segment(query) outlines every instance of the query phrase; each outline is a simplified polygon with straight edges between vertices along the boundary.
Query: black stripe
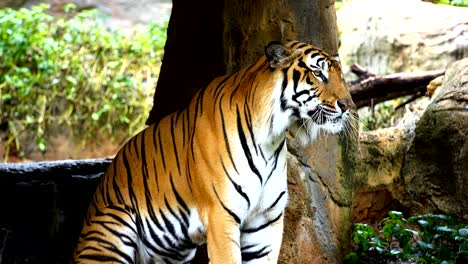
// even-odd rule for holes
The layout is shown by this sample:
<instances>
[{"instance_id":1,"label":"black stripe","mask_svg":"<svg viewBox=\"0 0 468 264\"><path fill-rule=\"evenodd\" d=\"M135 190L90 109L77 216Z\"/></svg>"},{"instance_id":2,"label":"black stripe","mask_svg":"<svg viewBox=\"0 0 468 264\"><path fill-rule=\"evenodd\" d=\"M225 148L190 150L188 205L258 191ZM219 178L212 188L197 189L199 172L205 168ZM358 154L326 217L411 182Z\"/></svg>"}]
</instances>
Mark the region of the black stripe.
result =
<instances>
[{"instance_id":1,"label":"black stripe","mask_svg":"<svg viewBox=\"0 0 468 264\"><path fill-rule=\"evenodd\" d=\"M81 255L80 254L79 259L91 260L96 261L116 263L127 263L126 261L122 261L114 257L108 256L98 255L94 255L84 254L86 255ZM134 263L132 260L130 263Z\"/></svg>"},{"instance_id":2,"label":"black stripe","mask_svg":"<svg viewBox=\"0 0 468 264\"><path fill-rule=\"evenodd\" d=\"M148 249L154 252L154 253L159 254L162 252L156 248L148 239L148 236L146 235L142 237L141 238L146 248L150 248ZM157 235L154 232L154 231L151 227L147 229L149 229L150 235L153 239L153 241L155 236L157 239ZM148 224L147 218L146 220L146 224ZM155 240L156 244L157 246L157 242Z\"/></svg>"},{"instance_id":3,"label":"black stripe","mask_svg":"<svg viewBox=\"0 0 468 264\"><path fill-rule=\"evenodd\" d=\"M141 133L141 141L140 145L141 151L142 171L143 180L145 187L145 191L148 192L148 188L146 188L148 185L147 181L149 177L149 174L147 164L146 156L145 137L145 132L144 132ZM149 193L150 197L152 196Z\"/></svg>"},{"instance_id":4,"label":"black stripe","mask_svg":"<svg viewBox=\"0 0 468 264\"><path fill-rule=\"evenodd\" d=\"M242 251L255 247L259 245L260 244L254 244L250 245L242 246L241 251Z\"/></svg>"},{"instance_id":5,"label":"black stripe","mask_svg":"<svg viewBox=\"0 0 468 264\"><path fill-rule=\"evenodd\" d=\"M293 48L297 45L301 44L301 42L297 41L295 41L291 43L291 48Z\"/></svg>"},{"instance_id":6,"label":"black stripe","mask_svg":"<svg viewBox=\"0 0 468 264\"><path fill-rule=\"evenodd\" d=\"M117 180L117 177L113 177L113 183L112 181L113 187L113 191L115 194L119 203L122 204L124 203L124 199L120 190L120 188L116 180Z\"/></svg>"},{"instance_id":7,"label":"black stripe","mask_svg":"<svg viewBox=\"0 0 468 264\"><path fill-rule=\"evenodd\" d=\"M296 48L299 49L300 49L304 47L309 46L309 44L303 43Z\"/></svg>"},{"instance_id":8,"label":"black stripe","mask_svg":"<svg viewBox=\"0 0 468 264\"><path fill-rule=\"evenodd\" d=\"M316 51L314 52L316 53L312 53L310 57L312 59L316 57L316 56L320 56L321 55L320 52Z\"/></svg>"},{"instance_id":9,"label":"black stripe","mask_svg":"<svg viewBox=\"0 0 468 264\"><path fill-rule=\"evenodd\" d=\"M215 102L219 99L218 98L223 90L223 89L226 85L226 81L233 75L227 75L224 79L219 82L214 92L213 101L214 102ZM215 106L214 108L214 112L216 110Z\"/></svg>"},{"instance_id":10,"label":"black stripe","mask_svg":"<svg viewBox=\"0 0 468 264\"><path fill-rule=\"evenodd\" d=\"M240 142L249 165L253 173L256 174L261 184L263 184L263 180L260 174L253 161L252 156L250 152L242 125L242 123L240 115L238 108L236 108L237 118L237 126Z\"/></svg>"},{"instance_id":11,"label":"black stripe","mask_svg":"<svg viewBox=\"0 0 468 264\"><path fill-rule=\"evenodd\" d=\"M183 233L184 238L188 238L189 237L186 225L183 224L184 219L181 219L179 215L175 213L175 212L167 200L167 198L168 197L164 196L164 200L165 204L171 215L175 218L176 218L179 223L179 225L181 229L182 235ZM187 224L188 224L188 222L184 222Z\"/></svg>"},{"instance_id":12,"label":"black stripe","mask_svg":"<svg viewBox=\"0 0 468 264\"><path fill-rule=\"evenodd\" d=\"M96 223L101 224L101 226L107 230L115 236L122 242L127 246L128 246L132 247L136 249L137 247L136 243L132 241L129 236L123 233L120 233L108 227L108 226L97 221ZM112 245L106 246L102 244L99 245L102 247L118 255L126 260L127 261L122 263L134 263L134 261L132 257L119 250L114 246ZM124 242L127 241L131 241L133 242L128 243ZM122 237L124 237L127 239L122 239Z\"/></svg>"},{"instance_id":13,"label":"black stripe","mask_svg":"<svg viewBox=\"0 0 468 264\"><path fill-rule=\"evenodd\" d=\"M297 89L299 81L301 74L299 71L295 70L293 70L293 82L294 84L293 88L295 93L297 93Z\"/></svg>"},{"instance_id":14,"label":"black stripe","mask_svg":"<svg viewBox=\"0 0 468 264\"><path fill-rule=\"evenodd\" d=\"M254 233L259 231L269 226L275 222L280 219L283 214L284 213L280 213L277 217L271 220L266 223L255 228L252 228L242 229L241 232L248 233Z\"/></svg>"},{"instance_id":15,"label":"black stripe","mask_svg":"<svg viewBox=\"0 0 468 264\"><path fill-rule=\"evenodd\" d=\"M164 202L166 207L171 215L175 218L176 218L179 223L183 222L182 221L179 217L180 216L176 214L170 205L168 201L166 196L164 194Z\"/></svg>"},{"instance_id":16,"label":"black stripe","mask_svg":"<svg viewBox=\"0 0 468 264\"><path fill-rule=\"evenodd\" d=\"M139 144L138 146L138 137L142 136L141 135L141 133L137 135L132 139L130 140L134 141L131 143L133 143L134 151L136 155L137 159L140 159L140 152L138 148Z\"/></svg>"},{"instance_id":17,"label":"black stripe","mask_svg":"<svg viewBox=\"0 0 468 264\"><path fill-rule=\"evenodd\" d=\"M305 69L306 70L310 71L310 69L307 65L303 60L300 60L298 64L298 66Z\"/></svg>"},{"instance_id":18,"label":"black stripe","mask_svg":"<svg viewBox=\"0 0 468 264\"><path fill-rule=\"evenodd\" d=\"M282 143L280 143L279 147L276 149L273 155L269 160L274 157L274 165L265 182L265 185L268 182L273 173L276 169L278 161L279 156L282 150L284 149L285 139L283 139Z\"/></svg>"},{"instance_id":19,"label":"black stripe","mask_svg":"<svg viewBox=\"0 0 468 264\"><path fill-rule=\"evenodd\" d=\"M318 64L326 59L323 57L321 57L317 59L316 62L316 66L321 66Z\"/></svg>"},{"instance_id":20,"label":"black stripe","mask_svg":"<svg viewBox=\"0 0 468 264\"><path fill-rule=\"evenodd\" d=\"M156 183L156 189L159 194L159 182L157 169L155 157L152 159L153 167L153 173Z\"/></svg>"},{"instance_id":21,"label":"black stripe","mask_svg":"<svg viewBox=\"0 0 468 264\"><path fill-rule=\"evenodd\" d=\"M230 103L232 106L233 97L234 97L238 90L241 86L241 84L245 76L249 73L250 73L251 68L256 64L251 64L253 65L248 66L242 74L238 82L237 81L237 85L231 93L230 99ZM241 74L240 73L240 72L236 74L237 75Z\"/></svg>"},{"instance_id":22,"label":"black stripe","mask_svg":"<svg viewBox=\"0 0 468 264\"><path fill-rule=\"evenodd\" d=\"M265 162L266 164L267 162L267 161L264 153L261 147L262 146L259 146L259 150L260 154ZM272 132L272 128L270 125L270 133ZM273 123L273 117L274 119L273 115L272 118L271 123Z\"/></svg>"},{"instance_id":23,"label":"black stripe","mask_svg":"<svg viewBox=\"0 0 468 264\"><path fill-rule=\"evenodd\" d=\"M281 105L280 103L281 109L282 111L286 111L286 110L291 108L292 107L287 104L287 100L285 97L285 90L288 84L288 77L287 72L288 68L284 68L286 69L283 69L283 73L282 90L280 100Z\"/></svg>"},{"instance_id":24,"label":"black stripe","mask_svg":"<svg viewBox=\"0 0 468 264\"><path fill-rule=\"evenodd\" d=\"M178 192L174 185L172 176L170 177L170 181L172 189L172 190L175 196L177 201L183 208L186 212L188 215L190 212L190 211L187 205Z\"/></svg>"},{"instance_id":25,"label":"black stripe","mask_svg":"<svg viewBox=\"0 0 468 264\"><path fill-rule=\"evenodd\" d=\"M142 179L144 187L145 193L146 208L151 208L152 206L152 197L148 182L149 175L146 158L146 153L145 148L146 150L145 143L145 134L143 134L142 139L141 145L142 155L142 163L143 161L142 168L143 177Z\"/></svg>"},{"instance_id":26,"label":"black stripe","mask_svg":"<svg viewBox=\"0 0 468 264\"><path fill-rule=\"evenodd\" d=\"M235 182L234 181L229 174L226 169L223 161L221 161L222 166L224 171L228 178L230 180L234 187L237 192L247 201L248 207L249 209L250 207L250 202L249 198L245 192L243 192L242 187Z\"/></svg>"},{"instance_id":27,"label":"black stripe","mask_svg":"<svg viewBox=\"0 0 468 264\"><path fill-rule=\"evenodd\" d=\"M155 213L154 208L151 203L146 207L148 207L149 215L152 221L157 227L159 230L164 231L164 229L157 218L156 214ZM147 218L146 221L148 221ZM151 227L150 229L152 229Z\"/></svg>"},{"instance_id":28,"label":"black stripe","mask_svg":"<svg viewBox=\"0 0 468 264\"><path fill-rule=\"evenodd\" d=\"M133 225L118 215L114 213L105 213L101 211L96 209L95 217L96 216L107 216L111 218L126 228L130 229L132 232L137 233ZM108 209L110 209L115 210L128 215L131 219L131 216L128 211L116 206L109 206ZM111 223L116 224L114 223L116 222L99 220L100 221L93 221L91 222L100 223Z\"/></svg>"},{"instance_id":29,"label":"black stripe","mask_svg":"<svg viewBox=\"0 0 468 264\"><path fill-rule=\"evenodd\" d=\"M304 55L307 55L315 49L311 48L308 48L310 49L307 49L304 51Z\"/></svg>"},{"instance_id":30,"label":"black stripe","mask_svg":"<svg viewBox=\"0 0 468 264\"><path fill-rule=\"evenodd\" d=\"M226 147L227 152L233 167L237 174L239 173L237 169L233 158L232 155L229 143L229 139L227 134L226 129L224 118L224 115L222 109L222 97L225 95L223 95L220 100L219 107L219 113L220 115L222 128L224 140Z\"/></svg>"},{"instance_id":31,"label":"black stripe","mask_svg":"<svg viewBox=\"0 0 468 264\"><path fill-rule=\"evenodd\" d=\"M255 97L254 96L255 92L257 91L258 84L257 82L255 87L253 87L253 85L255 82L256 77L263 71L267 71L269 68L270 67L265 67L268 62L266 61L265 61L255 69L255 71L251 73L247 81L247 83L251 86L249 90L248 88L248 95L245 100L249 99L247 100L251 101L251 96Z\"/></svg>"},{"instance_id":32,"label":"black stripe","mask_svg":"<svg viewBox=\"0 0 468 264\"><path fill-rule=\"evenodd\" d=\"M161 250L157 250L156 253L162 256L171 258L176 259L183 259L184 257L175 250L172 248L167 248L164 243L161 239L154 231L151 227L149 230L151 237L155 242L158 247L162 249Z\"/></svg>"},{"instance_id":33,"label":"black stripe","mask_svg":"<svg viewBox=\"0 0 468 264\"><path fill-rule=\"evenodd\" d=\"M258 151L256 142L255 141L255 137L252 126L251 119L252 121L251 115L250 108L249 110L248 104L244 104L244 115L246 122L247 127L249 132L252 143L252 144L254 147L255 152L258 156Z\"/></svg>"},{"instance_id":34,"label":"black stripe","mask_svg":"<svg viewBox=\"0 0 468 264\"><path fill-rule=\"evenodd\" d=\"M286 191L282 191L278 197L268 209L269 210L274 209L274 208L279 201L282 197L282 196L286 194Z\"/></svg>"},{"instance_id":35,"label":"black stripe","mask_svg":"<svg viewBox=\"0 0 468 264\"><path fill-rule=\"evenodd\" d=\"M185 124L186 120L184 117L182 120L182 144L185 148L186 140L186 129ZM188 112L184 110L183 116L188 115L187 113Z\"/></svg>"},{"instance_id":36,"label":"black stripe","mask_svg":"<svg viewBox=\"0 0 468 264\"><path fill-rule=\"evenodd\" d=\"M172 116L171 121L171 126L170 128L172 140L173 149L174 153L173 152L176 161L177 167L177 168L179 175L181 175L181 171L180 166L179 157L177 149L177 146L175 141L176 137L174 131L174 116Z\"/></svg>"},{"instance_id":37,"label":"black stripe","mask_svg":"<svg viewBox=\"0 0 468 264\"><path fill-rule=\"evenodd\" d=\"M160 209L159 208L159 213L164 222L165 226L170 234L175 238L177 238L176 232L174 226L168 219L165 215L165 213Z\"/></svg>"},{"instance_id":38,"label":"black stripe","mask_svg":"<svg viewBox=\"0 0 468 264\"><path fill-rule=\"evenodd\" d=\"M282 86L282 90L283 92L286 88L288 84L288 68L284 68L286 69L283 69L283 75Z\"/></svg>"},{"instance_id":39,"label":"black stripe","mask_svg":"<svg viewBox=\"0 0 468 264\"><path fill-rule=\"evenodd\" d=\"M179 208L178 209L179 213L182 217L183 223L184 221L185 226L188 226L189 224L189 216L186 212Z\"/></svg>"},{"instance_id":40,"label":"black stripe","mask_svg":"<svg viewBox=\"0 0 468 264\"><path fill-rule=\"evenodd\" d=\"M129 152L124 152L124 154L122 158L126 170L127 176L127 185L128 193L132 207L136 212L136 215L137 219L140 219L140 207L138 204L138 200L135 193L133 189L134 185L133 184L133 179L131 167L128 161L127 154ZM141 233L141 226L138 220L137 222L135 223L137 227L138 233Z\"/></svg>"},{"instance_id":41,"label":"black stripe","mask_svg":"<svg viewBox=\"0 0 468 264\"><path fill-rule=\"evenodd\" d=\"M81 233L79 236L79 237L84 239L85 238L88 236L92 235L103 236L104 236L104 233L100 231L94 230L84 233Z\"/></svg>"},{"instance_id":42,"label":"black stripe","mask_svg":"<svg viewBox=\"0 0 468 264\"><path fill-rule=\"evenodd\" d=\"M162 143L161 136L161 129L158 129L158 141L159 149L161 153L160 157L163 165L164 171L166 171L166 169L164 150Z\"/></svg>"},{"instance_id":43,"label":"black stripe","mask_svg":"<svg viewBox=\"0 0 468 264\"><path fill-rule=\"evenodd\" d=\"M296 99L302 95L306 94L310 96L310 90L303 90L299 92L298 92L293 95L292 100L293 100L299 104L303 104Z\"/></svg>"},{"instance_id":44,"label":"black stripe","mask_svg":"<svg viewBox=\"0 0 468 264\"><path fill-rule=\"evenodd\" d=\"M259 250L251 252L243 252L241 253L242 257L242 261L250 261L252 260L261 258L267 255L272 251L270 250L266 250L270 247L269 246L265 246Z\"/></svg>"},{"instance_id":45,"label":"black stripe","mask_svg":"<svg viewBox=\"0 0 468 264\"><path fill-rule=\"evenodd\" d=\"M212 188L218 200L226 212L228 212L229 216L230 214L239 226L240 224L240 219L235 213L225 206L223 202L221 200L214 186L212 186Z\"/></svg>"}]
</instances>

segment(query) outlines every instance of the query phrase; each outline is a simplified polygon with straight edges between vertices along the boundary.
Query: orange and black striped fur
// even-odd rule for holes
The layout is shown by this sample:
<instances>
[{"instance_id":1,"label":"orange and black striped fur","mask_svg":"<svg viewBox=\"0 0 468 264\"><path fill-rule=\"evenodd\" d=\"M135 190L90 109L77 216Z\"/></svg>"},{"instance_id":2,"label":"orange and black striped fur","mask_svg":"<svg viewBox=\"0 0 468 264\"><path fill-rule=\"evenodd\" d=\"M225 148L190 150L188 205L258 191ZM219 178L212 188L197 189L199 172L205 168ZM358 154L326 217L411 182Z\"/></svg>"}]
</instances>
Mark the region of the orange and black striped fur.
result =
<instances>
[{"instance_id":1,"label":"orange and black striped fur","mask_svg":"<svg viewBox=\"0 0 468 264\"><path fill-rule=\"evenodd\" d=\"M275 42L268 44L264 55L256 63L233 74L217 78L211 84L196 95L186 109L165 117L158 126L150 126L127 142L118 153L99 185L88 211L73 259L73 263L190 263L199 244L207 243L210 263L219 264L244 263L277 263L282 238L283 212L288 200L286 172L286 134L288 130L305 143L315 138L320 131L336 133L348 127L352 101L342 76L339 61L314 46L298 42L291 42L285 45Z\"/></svg>"}]
</instances>

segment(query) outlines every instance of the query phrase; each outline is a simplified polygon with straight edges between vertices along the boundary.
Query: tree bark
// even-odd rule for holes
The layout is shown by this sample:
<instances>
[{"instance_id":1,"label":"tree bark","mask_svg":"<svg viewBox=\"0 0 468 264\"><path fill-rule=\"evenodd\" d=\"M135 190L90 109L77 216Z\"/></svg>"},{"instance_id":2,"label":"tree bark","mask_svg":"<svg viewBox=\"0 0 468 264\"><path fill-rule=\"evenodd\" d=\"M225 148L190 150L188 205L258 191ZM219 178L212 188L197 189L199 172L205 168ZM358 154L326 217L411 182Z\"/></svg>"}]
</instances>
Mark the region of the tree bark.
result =
<instances>
[{"instance_id":1,"label":"tree bark","mask_svg":"<svg viewBox=\"0 0 468 264\"><path fill-rule=\"evenodd\" d=\"M164 56L154 97L153 106L146 124L157 123L165 116L185 107L198 90L207 86L210 81L216 77L226 73L223 55L223 14L224 2L217 0L209 0L202 3L195 1L173 0L173 6L168 28Z\"/></svg>"}]
</instances>

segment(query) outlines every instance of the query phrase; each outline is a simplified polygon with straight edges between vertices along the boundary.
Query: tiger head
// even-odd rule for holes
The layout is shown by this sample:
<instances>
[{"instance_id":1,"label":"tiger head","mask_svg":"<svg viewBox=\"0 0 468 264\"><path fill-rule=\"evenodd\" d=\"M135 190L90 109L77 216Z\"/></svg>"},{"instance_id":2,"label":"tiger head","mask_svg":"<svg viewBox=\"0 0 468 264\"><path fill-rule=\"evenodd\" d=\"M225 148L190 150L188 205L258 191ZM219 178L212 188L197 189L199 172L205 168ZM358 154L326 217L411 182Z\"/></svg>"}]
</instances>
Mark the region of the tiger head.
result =
<instances>
[{"instance_id":1,"label":"tiger head","mask_svg":"<svg viewBox=\"0 0 468 264\"><path fill-rule=\"evenodd\" d=\"M343 77L339 60L316 47L309 44L294 41L284 45L278 42L272 42L265 49L266 56L270 63L270 69L274 72L278 72L278 76L281 87L281 93L279 97L279 111L281 116L288 121L288 126L293 135L305 144L319 135L322 131L335 134L353 127L351 110L355 107Z\"/></svg>"}]
</instances>

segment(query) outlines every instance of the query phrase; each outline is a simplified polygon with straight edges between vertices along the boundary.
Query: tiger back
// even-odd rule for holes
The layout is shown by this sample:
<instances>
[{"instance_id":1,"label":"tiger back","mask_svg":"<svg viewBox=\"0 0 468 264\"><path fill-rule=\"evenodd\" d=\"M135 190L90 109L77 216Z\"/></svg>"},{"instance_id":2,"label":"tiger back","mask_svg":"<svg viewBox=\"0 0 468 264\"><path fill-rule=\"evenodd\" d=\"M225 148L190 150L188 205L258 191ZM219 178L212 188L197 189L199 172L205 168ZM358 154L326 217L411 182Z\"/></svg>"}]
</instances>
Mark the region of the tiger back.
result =
<instances>
[{"instance_id":1,"label":"tiger back","mask_svg":"<svg viewBox=\"0 0 468 264\"><path fill-rule=\"evenodd\" d=\"M337 133L350 127L352 101L342 76L339 61L312 45L295 41L285 44L273 42L265 48L265 54L254 64L232 74L216 78L207 87L196 94L187 108L163 118L158 125L151 125L131 139L121 148L98 186L88 210L73 258L73 263L190 263L199 245L207 243L210 263L276 263L281 245L283 222L283 213L287 203L286 152L286 132L290 132L305 144L314 139L320 132Z\"/></svg>"}]
</instances>

